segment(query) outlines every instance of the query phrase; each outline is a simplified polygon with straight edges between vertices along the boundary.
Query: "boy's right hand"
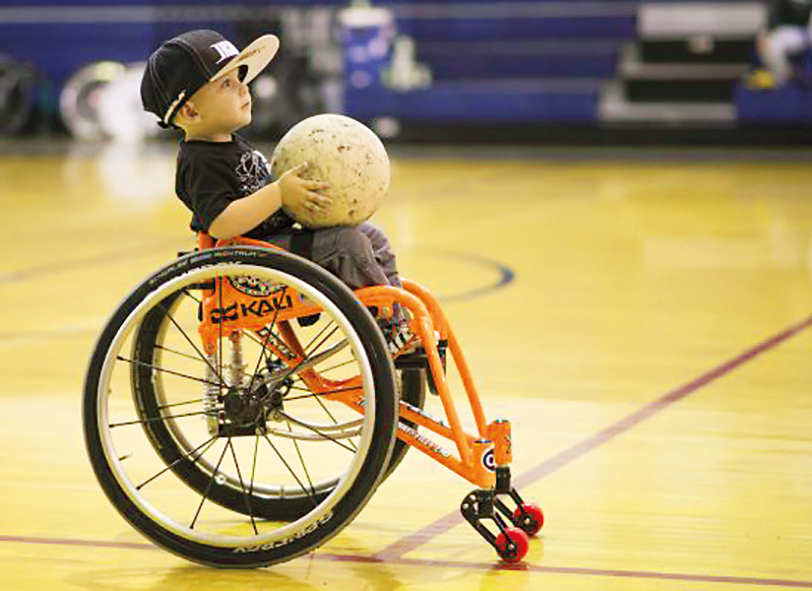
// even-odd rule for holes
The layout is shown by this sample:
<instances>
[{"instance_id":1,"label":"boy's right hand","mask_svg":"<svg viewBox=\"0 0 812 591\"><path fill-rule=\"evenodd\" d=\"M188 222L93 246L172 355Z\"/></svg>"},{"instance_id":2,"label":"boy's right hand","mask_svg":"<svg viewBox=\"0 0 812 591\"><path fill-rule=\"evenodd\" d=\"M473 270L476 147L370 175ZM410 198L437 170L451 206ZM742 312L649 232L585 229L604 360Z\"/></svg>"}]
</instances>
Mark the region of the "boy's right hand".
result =
<instances>
[{"instance_id":1,"label":"boy's right hand","mask_svg":"<svg viewBox=\"0 0 812 591\"><path fill-rule=\"evenodd\" d=\"M332 202L331 198L318 192L329 188L329 184L321 181L304 179L299 176L305 172L308 166L306 162L285 172L277 181L281 191L283 205L295 210L301 208L314 212L328 208Z\"/></svg>"}]
</instances>

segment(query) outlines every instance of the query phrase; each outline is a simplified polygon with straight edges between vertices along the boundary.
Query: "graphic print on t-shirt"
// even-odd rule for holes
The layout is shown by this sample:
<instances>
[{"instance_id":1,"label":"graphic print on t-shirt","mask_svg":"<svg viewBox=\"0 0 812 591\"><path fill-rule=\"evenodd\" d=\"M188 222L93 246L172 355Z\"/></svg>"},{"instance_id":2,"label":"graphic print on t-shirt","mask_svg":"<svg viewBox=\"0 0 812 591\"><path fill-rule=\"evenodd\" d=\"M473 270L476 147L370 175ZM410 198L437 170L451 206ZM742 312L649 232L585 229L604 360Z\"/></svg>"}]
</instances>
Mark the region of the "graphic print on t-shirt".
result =
<instances>
[{"instance_id":1,"label":"graphic print on t-shirt","mask_svg":"<svg viewBox=\"0 0 812 591\"><path fill-rule=\"evenodd\" d=\"M265 156L258 151L254 150L244 152L241 156L240 161L235 172L239 183L239 189L243 196L251 194L266 185L271 174L270 170L270 166Z\"/></svg>"}]
</instances>

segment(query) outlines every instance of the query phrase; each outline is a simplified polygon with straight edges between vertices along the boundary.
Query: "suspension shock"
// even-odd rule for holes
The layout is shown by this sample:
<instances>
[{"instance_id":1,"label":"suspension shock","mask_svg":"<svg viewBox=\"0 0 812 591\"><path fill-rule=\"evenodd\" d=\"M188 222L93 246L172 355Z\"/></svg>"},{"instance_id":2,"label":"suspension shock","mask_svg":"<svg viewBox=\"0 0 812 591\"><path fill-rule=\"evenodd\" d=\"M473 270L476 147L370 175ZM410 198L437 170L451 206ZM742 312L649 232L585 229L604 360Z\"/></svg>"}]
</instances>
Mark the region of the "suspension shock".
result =
<instances>
[{"instance_id":1,"label":"suspension shock","mask_svg":"<svg viewBox=\"0 0 812 591\"><path fill-rule=\"evenodd\" d=\"M204 416L209 434L213 436L217 435L219 431L218 422L218 410L217 405L221 389L220 384L220 378L214 368L217 367L217 354L206 354L207 363L206 366L206 382L204 386L203 399L203 406Z\"/></svg>"},{"instance_id":2,"label":"suspension shock","mask_svg":"<svg viewBox=\"0 0 812 591\"><path fill-rule=\"evenodd\" d=\"M230 334L229 339L231 341L232 355L230 366L230 386L236 388L242 388L245 372L245 366L243 357L242 340L242 333L239 331L235 331Z\"/></svg>"}]
</instances>

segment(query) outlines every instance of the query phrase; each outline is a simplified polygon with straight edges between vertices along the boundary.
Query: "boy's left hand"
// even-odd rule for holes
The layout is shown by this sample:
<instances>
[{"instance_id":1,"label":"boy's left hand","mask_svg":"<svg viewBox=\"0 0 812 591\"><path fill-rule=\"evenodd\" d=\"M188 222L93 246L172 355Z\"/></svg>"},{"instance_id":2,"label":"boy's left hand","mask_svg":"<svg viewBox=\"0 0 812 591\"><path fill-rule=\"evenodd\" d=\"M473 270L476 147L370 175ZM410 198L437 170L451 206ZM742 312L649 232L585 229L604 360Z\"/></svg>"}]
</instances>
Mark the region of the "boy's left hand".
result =
<instances>
[{"instance_id":1,"label":"boy's left hand","mask_svg":"<svg viewBox=\"0 0 812 591\"><path fill-rule=\"evenodd\" d=\"M304 163L285 172L280 178L278 182L282 192L283 205L294 211L299 208L314 211L328 208L332 203L332 199L328 196L318 192L329 189L329 184L321 181L304 179L300 175L306 171L308 165Z\"/></svg>"}]
</instances>

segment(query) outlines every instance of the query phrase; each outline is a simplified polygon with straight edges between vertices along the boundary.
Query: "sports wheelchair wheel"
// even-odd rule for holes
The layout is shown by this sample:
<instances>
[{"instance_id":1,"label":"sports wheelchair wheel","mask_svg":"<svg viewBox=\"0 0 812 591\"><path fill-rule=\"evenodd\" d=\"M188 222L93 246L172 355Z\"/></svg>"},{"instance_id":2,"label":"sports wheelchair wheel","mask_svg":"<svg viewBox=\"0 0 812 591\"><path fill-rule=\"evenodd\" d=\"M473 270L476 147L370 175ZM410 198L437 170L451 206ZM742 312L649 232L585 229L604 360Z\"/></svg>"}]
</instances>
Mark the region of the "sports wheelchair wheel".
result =
<instances>
[{"instance_id":1,"label":"sports wheelchair wheel","mask_svg":"<svg viewBox=\"0 0 812 591\"><path fill-rule=\"evenodd\" d=\"M155 372L153 368L164 366L173 349L171 342L179 337L177 319L185 314L180 311L184 306L197 310L199 299L192 294L176 292L148 312L141 321L133 341L131 373L132 386L137 410L146 434L156 451L177 476L198 492L204 492L208 487L213 467L202 460L194 464L183 460L194 448L174 426L159 420L171 394L166 393L165 374ZM310 498L300 495L277 495L272 492L261 496L256 495L249 510L258 517L291 521L299 518L311 510ZM400 399L418 408L424 408L426 391L425 370L410 368L396 371L396 379L400 384ZM209 500L239 513L248 514L239 479L221 480L212 484L209 490ZM402 441L396 440L384 477L388 477L401 462L410 447ZM325 482L315 496L322 499L333 489ZM248 338L256 342L257 336L246 333ZM224 344L233 350L233 340ZM419 428L411 422L404 421L412 428ZM300 383L300 389L307 386Z\"/></svg>"},{"instance_id":2,"label":"sports wheelchair wheel","mask_svg":"<svg viewBox=\"0 0 812 591\"><path fill-rule=\"evenodd\" d=\"M286 253L251 247L209 249L180 258L148 279L123 302L103 331L92 356L85 383L83 416L86 444L94 471L109 500L131 525L159 545L194 562L216 566L253 567L279 563L312 550L340 531L363 507L389 468L398 416L395 370L376 322L345 285L320 267ZM214 351L201 345L200 333L203 295L226 283L277 293L282 304L268 313L262 330L221 328ZM279 319L289 295L320 309L319 322L302 327L293 319ZM336 389L313 391L315 379Z\"/></svg>"}]
</instances>

